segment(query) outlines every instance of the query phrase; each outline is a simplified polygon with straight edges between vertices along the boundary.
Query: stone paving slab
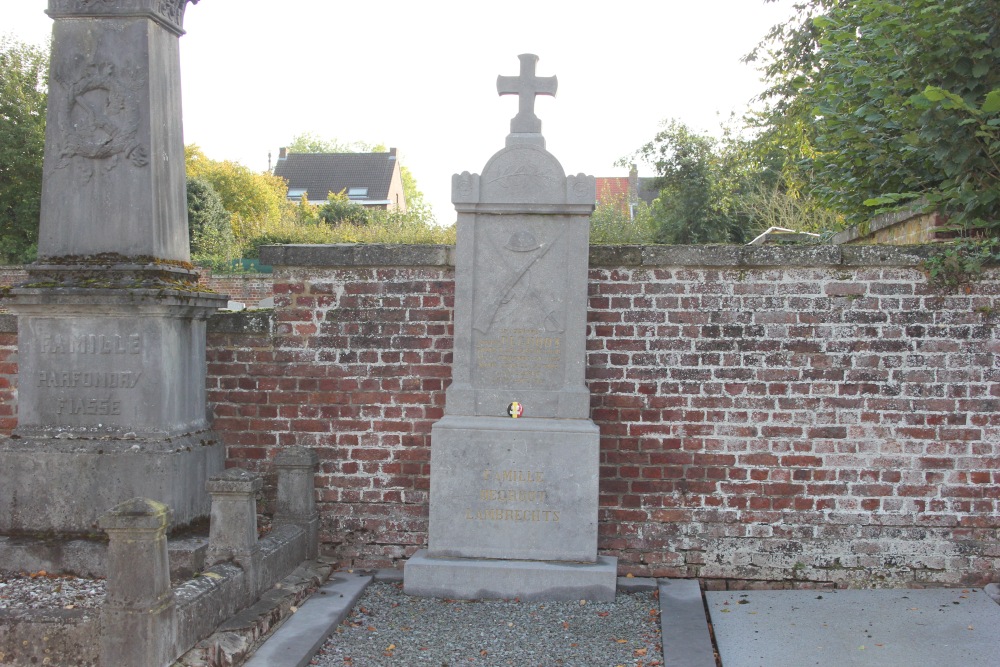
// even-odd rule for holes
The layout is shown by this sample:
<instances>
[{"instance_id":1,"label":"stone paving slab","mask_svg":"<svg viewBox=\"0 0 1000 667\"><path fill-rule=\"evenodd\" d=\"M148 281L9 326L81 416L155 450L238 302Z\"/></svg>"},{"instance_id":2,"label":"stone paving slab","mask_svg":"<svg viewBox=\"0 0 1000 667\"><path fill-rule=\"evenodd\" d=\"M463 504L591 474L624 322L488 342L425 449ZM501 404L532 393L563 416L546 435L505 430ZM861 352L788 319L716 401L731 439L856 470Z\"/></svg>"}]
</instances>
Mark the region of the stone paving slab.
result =
<instances>
[{"instance_id":1,"label":"stone paving slab","mask_svg":"<svg viewBox=\"0 0 1000 667\"><path fill-rule=\"evenodd\" d=\"M969 589L877 590L728 591L705 593L723 667L939 667L944 664L966 667L997 667L1000 663L1000 606L980 588Z\"/></svg>"},{"instance_id":2,"label":"stone paving slab","mask_svg":"<svg viewBox=\"0 0 1000 667\"><path fill-rule=\"evenodd\" d=\"M661 616L661 634L663 647L664 667L715 667L716 663L699 581L695 579L661 579L658 586Z\"/></svg>"},{"instance_id":3,"label":"stone paving slab","mask_svg":"<svg viewBox=\"0 0 1000 667\"><path fill-rule=\"evenodd\" d=\"M277 630L274 635L261 645L251 659L244 663L244 667L303 667L308 664L319 648L347 615L372 579L371 575L337 572L298 609L296 613Z\"/></svg>"}]
</instances>

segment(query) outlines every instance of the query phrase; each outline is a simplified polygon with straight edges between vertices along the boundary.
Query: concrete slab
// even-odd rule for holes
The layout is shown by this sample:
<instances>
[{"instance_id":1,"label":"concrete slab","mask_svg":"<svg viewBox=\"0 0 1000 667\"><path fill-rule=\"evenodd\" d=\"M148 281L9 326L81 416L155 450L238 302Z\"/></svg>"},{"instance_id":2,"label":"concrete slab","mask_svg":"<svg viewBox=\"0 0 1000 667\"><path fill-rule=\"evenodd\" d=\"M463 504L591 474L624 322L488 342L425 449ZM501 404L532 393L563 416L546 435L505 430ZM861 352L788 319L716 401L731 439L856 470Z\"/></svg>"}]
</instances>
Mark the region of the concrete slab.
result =
<instances>
[{"instance_id":1,"label":"concrete slab","mask_svg":"<svg viewBox=\"0 0 1000 667\"><path fill-rule=\"evenodd\" d=\"M449 599L508 599L519 598L523 601L561 601L574 600L611 601L615 599L617 576L617 558L599 556L596 563L583 563L451 558L432 558L422 549L409 559L404 566L404 592L408 595Z\"/></svg>"},{"instance_id":2,"label":"concrete slab","mask_svg":"<svg viewBox=\"0 0 1000 667\"><path fill-rule=\"evenodd\" d=\"M344 573L335 573L330 580L302 605L295 614L258 648L254 655L245 663L245 667L305 667L336 627L347 615L372 579L371 575Z\"/></svg>"},{"instance_id":3,"label":"concrete slab","mask_svg":"<svg viewBox=\"0 0 1000 667\"><path fill-rule=\"evenodd\" d=\"M1000 607L981 589L745 591L707 592L706 597L721 658L724 667L936 667L942 665L961 665L965 667L994 667L1000 664L1000 646L995 642L1000 629Z\"/></svg>"},{"instance_id":4,"label":"concrete slab","mask_svg":"<svg viewBox=\"0 0 1000 667\"><path fill-rule=\"evenodd\" d=\"M661 633L663 647L664 667L716 667L715 657L701 592L699 580L663 579L658 582L660 607Z\"/></svg>"}]
</instances>

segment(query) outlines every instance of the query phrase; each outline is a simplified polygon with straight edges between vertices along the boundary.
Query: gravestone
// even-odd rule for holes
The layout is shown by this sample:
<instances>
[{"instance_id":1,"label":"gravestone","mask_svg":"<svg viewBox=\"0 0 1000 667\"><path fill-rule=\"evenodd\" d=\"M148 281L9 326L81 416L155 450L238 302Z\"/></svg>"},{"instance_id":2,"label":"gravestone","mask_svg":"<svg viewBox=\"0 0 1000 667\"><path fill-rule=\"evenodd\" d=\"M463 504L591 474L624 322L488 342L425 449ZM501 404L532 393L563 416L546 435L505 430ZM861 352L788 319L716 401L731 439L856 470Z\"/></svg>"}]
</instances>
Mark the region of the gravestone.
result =
<instances>
[{"instance_id":1,"label":"gravestone","mask_svg":"<svg viewBox=\"0 0 1000 667\"><path fill-rule=\"evenodd\" d=\"M226 304L226 297L200 291L189 258L178 51L186 0L50 0L48 13L54 20L38 260L28 268L28 282L14 289L10 305L18 317L18 425L13 438L0 442L0 533L54 531L62 534L91 533L99 516L135 495L153 499L171 507L175 526L209 514L206 480L223 467L223 449L209 429L205 391L205 324L209 315Z\"/></svg>"},{"instance_id":2,"label":"gravestone","mask_svg":"<svg viewBox=\"0 0 1000 667\"><path fill-rule=\"evenodd\" d=\"M451 598L614 599L617 560L597 555L599 430L589 417L590 397L584 382L585 364L589 219L595 204L595 178L586 175L566 176L558 160L548 152L534 108L535 95L556 95L556 78L535 76L536 55L520 55L520 77L498 77L498 93L519 95L519 107L504 147L489 160L480 176L467 172L453 176L453 200L458 214L456 258L453 378L446 394L445 416L432 427L429 527L428 546L405 563L404 588L408 594Z\"/></svg>"}]
</instances>

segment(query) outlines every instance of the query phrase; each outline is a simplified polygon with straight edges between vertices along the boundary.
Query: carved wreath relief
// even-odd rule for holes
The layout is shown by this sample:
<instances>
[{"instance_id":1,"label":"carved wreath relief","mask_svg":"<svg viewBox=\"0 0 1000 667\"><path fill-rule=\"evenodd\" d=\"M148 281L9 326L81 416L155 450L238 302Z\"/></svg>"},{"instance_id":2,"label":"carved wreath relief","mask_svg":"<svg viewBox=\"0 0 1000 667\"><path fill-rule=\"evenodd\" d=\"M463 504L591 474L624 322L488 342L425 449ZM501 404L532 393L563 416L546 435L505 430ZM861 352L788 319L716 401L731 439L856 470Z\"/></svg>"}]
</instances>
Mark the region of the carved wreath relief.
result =
<instances>
[{"instance_id":1,"label":"carved wreath relief","mask_svg":"<svg viewBox=\"0 0 1000 667\"><path fill-rule=\"evenodd\" d=\"M140 119L139 92L144 86L144 77L138 69L128 69L123 73L112 63L91 63L68 77L56 79L64 92L57 107L58 122L63 134L59 140L57 170L73 165L81 184L88 183L93 174L93 160L105 160L103 167L107 172L113 170L123 157L137 167L145 167L149 161L147 148L137 141Z\"/></svg>"}]
</instances>

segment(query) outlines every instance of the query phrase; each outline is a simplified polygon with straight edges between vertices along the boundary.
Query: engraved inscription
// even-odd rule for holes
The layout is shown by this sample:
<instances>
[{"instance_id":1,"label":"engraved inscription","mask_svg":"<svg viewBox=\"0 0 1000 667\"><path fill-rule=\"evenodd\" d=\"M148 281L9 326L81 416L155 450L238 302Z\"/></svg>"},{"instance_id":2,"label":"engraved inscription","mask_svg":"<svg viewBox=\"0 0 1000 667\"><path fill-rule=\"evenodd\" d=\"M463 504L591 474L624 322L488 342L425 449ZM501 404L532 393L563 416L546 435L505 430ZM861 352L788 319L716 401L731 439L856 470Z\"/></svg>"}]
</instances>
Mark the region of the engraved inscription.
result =
<instances>
[{"instance_id":1,"label":"engraved inscription","mask_svg":"<svg viewBox=\"0 0 1000 667\"><path fill-rule=\"evenodd\" d=\"M501 507L496 505L544 505L547 498L547 492L537 487L546 481L543 471L523 470L502 470L484 469L481 474L482 481L505 485L498 488L479 489L478 501L493 504L493 506L485 509L466 508L465 519L476 521L555 522L560 520L559 511L551 509L517 508Z\"/></svg>"},{"instance_id":2,"label":"engraved inscription","mask_svg":"<svg viewBox=\"0 0 1000 667\"><path fill-rule=\"evenodd\" d=\"M120 388L130 389L136 387L143 372L124 371L120 372L54 371L38 371L38 386L51 388L60 387L107 388L115 389Z\"/></svg>"},{"instance_id":3,"label":"engraved inscription","mask_svg":"<svg viewBox=\"0 0 1000 667\"><path fill-rule=\"evenodd\" d=\"M506 387L527 385L537 387L554 384L562 365L563 336L559 335L544 335L530 329L501 329L495 337L481 337L476 341L475 358L478 379L482 382Z\"/></svg>"},{"instance_id":4,"label":"engraved inscription","mask_svg":"<svg viewBox=\"0 0 1000 667\"><path fill-rule=\"evenodd\" d=\"M109 364L133 366L139 362L143 347L142 334L78 334L72 335L53 333L40 335L36 349L41 356L49 360L45 368L34 373L35 386L52 392L50 400L56 414L67 416L121 416L126 391L136 389L143 375L143 370L97 370L92 366ZM97 357L114 357L121 360L98 362Z\"/></svg>"},{"instance_id":5,"label":"engraved inscription","mask_svg":"<svg viewBox=\"0 0 1000 667\"><path fill-rule=\"evenodd\" d=\"M56 413L61 414L106 416L109 415L121 415L121 403L112 393L102 398L83 399L83 398L58 399Z\"/></svg>"},{"instance_id":6,"label":"engraved inscription","mask_svg":"<svg viewBox=\"0 0 1000 667\"><path fill-rule=\"evenodd\" d=\"M80 354L84 355L125 354L140 354L142 347L141 334L135 333L127 336L96 334L84 334L76 336L52 335L42 337L39 344L39 351L44 354Z\"/></svg>"}]
</instances>

